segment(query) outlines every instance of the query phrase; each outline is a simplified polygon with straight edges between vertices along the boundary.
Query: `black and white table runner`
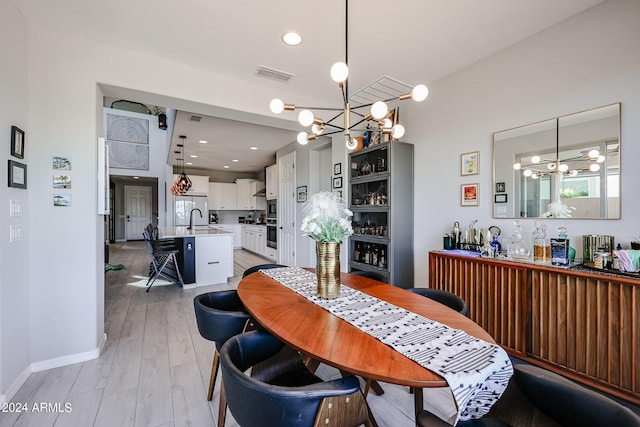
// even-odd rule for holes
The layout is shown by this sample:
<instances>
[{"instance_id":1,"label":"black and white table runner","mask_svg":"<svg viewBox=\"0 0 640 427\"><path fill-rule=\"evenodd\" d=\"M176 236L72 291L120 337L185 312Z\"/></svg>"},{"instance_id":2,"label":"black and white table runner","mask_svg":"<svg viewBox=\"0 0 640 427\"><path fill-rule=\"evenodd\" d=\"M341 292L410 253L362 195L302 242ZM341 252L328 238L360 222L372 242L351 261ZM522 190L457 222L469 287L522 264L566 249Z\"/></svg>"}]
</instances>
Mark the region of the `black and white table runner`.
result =
<instances>
[{"instance_id":1,"label":"black and white table runner","mask_svg":"<svg viewBox=\"0 0 640 427\"><path fill-rule=\"evenodd\" d=\"M506 388L513 371L512 365L506 353L500 346L492 344L469 335L463 331L454 329L341 284L340 296L332 300L320 298L317 294L316 274L298 267L286 267L263 270L261 272L391 347L426 368L441 375L447 382L452 391L457 407L457 414L454 425L459 421L483 417L500 397Z\"/></svg>"}]
</instances>

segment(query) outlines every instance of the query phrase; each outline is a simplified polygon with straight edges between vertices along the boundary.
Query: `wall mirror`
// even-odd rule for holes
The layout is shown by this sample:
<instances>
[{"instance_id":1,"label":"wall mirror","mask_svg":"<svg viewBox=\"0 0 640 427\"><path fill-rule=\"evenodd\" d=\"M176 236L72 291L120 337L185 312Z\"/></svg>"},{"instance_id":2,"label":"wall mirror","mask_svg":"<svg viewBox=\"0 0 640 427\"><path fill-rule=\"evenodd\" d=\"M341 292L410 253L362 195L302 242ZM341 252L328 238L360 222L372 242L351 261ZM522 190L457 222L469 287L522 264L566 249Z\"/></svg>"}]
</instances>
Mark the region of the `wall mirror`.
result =
<instances>
[{"instance_id":1,"label":"wall mirror","mask_svg":"<svg viewBox=\"0 0 640 427\"><path fill-rule=\"evenodd\" d=\"M533 218L620 219L620 121L621 103L616 103L499 132L493 133L493 169L494 187L493 218Z\"/></svg>"}]
</instances>

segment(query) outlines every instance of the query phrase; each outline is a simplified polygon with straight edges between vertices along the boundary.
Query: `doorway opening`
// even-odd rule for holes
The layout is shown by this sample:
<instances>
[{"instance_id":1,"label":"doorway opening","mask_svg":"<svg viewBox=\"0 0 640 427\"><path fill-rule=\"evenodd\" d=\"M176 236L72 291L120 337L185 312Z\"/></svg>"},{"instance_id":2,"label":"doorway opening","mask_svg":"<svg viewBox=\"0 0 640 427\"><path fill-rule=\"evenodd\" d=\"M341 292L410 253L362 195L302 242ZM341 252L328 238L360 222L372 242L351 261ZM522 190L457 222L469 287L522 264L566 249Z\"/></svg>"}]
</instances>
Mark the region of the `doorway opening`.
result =
<instances>
[{"instance_id":1,"label":"doorway opening","mask_svg":"<svg viewBox=\"0 0 640 427\"><path fill-rule=\"evenodd\" d=\"M105 235L109 236L110 243L117 242L123 242L131 240L143 240L142 230L150 222L155 228L158 224L158 177L140 177L136 179L131 176L124 176L112 175L110 178L111 204L107 230L105 230Z\"/></svg>"}]
</instances>

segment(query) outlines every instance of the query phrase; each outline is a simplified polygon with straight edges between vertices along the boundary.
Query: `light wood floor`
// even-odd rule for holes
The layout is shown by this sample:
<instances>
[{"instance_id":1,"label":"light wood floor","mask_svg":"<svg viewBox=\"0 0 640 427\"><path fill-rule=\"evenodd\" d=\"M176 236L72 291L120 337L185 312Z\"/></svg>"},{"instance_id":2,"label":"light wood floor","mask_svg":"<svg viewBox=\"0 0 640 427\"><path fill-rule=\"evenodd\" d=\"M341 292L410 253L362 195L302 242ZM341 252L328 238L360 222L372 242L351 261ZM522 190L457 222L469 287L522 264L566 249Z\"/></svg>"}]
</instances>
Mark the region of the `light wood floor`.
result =
<instances>
[{"instance_id":1,"label":"light wood floor","mask_svg":"<svg viewBox=\"0 0 640 427\"><path fill-rule=\"evenodd\" d=\"M144 287L150 259L141 241L110 245L110 264L125 264L125 270L107 272L105 283L105 327L108 338L103 354L98 359L32 374L11 401L26 405L30 409L26 412L0 413L0 427L18 427L153 426L164 427L193 426L215 426L218 410L218 386L212 402L207 402L206 397L214 344L201 338L197 329L192 302L194 296L209 291L235 288L245 268L268 261L245 251L235 250L234 276L227 284L184 290L174 285L154 286L148 294ZM381 396L370 394L367 400L380 427L413 427L413 397L405 387L382 383L385 393ZM510 385L502 400L492 409L492 415L516 426L529 427L554 424L533 410ZM340 376L335 369L321 364L317 374L327 380ZM442 398L446 393L425 391L425 405ZM49 411L33 412L33 404L49 403ZM229 412L226 427L238 426Z\"/></svg>"}]
</instances>

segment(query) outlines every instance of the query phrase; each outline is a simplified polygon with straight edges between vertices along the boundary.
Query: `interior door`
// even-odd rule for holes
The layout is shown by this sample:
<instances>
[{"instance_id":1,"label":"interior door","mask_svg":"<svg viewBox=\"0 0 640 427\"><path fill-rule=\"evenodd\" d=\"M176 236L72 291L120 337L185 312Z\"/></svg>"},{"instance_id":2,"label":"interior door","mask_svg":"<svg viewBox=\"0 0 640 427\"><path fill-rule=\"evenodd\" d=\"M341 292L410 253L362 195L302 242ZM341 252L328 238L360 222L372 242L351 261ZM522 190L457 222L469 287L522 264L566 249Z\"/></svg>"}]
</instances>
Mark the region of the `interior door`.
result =
<instances>
[{"instance_id":1,"label":"interior door","mask_svg":"<svg viewBox=\"0 0 640 427\"><path fill-rule=\"evenodd\" d=\"M296 266L296 199L295 160L296 162L295 151L283 157L278 161L279 169L279 181L278 218L279 234L277 239L279 255L279 263L285 265L292 266Z\"/></svg>"},{"instance_id":2,"label":"interior door","mask_svg":"<svg viewBox=\"0 0 640 427\"><path fill-rule=\"evenodd\" d=\"M152 223L152 191L151 187L137 186L130 186L126 185L124 188L125 196L125 209L126 221L125 236L126 240L143 240L143 229L150 223Z\"/></svg>"}]
</instances>

